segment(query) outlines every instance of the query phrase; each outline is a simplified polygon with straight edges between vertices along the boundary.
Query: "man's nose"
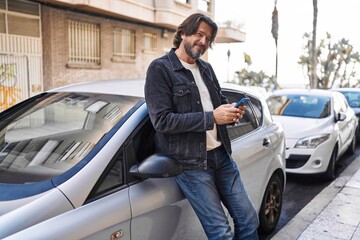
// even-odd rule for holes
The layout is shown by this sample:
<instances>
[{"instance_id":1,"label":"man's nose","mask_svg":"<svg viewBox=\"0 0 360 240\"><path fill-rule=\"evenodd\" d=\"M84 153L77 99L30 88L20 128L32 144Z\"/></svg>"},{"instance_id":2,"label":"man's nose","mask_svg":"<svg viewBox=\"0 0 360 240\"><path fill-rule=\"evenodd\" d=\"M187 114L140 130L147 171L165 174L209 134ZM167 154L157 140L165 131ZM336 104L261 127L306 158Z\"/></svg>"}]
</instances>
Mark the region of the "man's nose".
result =
<instances>
[{"instance_id":1,"label":"man's nose","mask_svg":"<svg viewBox=\"0 0 360 240\"><path fill-rule=\"evenodd\" d=\"M207 37L206 36L202 36L200 40L200 43L203 45L207 45L208 43Z\"/></svg>"}]
</instances>

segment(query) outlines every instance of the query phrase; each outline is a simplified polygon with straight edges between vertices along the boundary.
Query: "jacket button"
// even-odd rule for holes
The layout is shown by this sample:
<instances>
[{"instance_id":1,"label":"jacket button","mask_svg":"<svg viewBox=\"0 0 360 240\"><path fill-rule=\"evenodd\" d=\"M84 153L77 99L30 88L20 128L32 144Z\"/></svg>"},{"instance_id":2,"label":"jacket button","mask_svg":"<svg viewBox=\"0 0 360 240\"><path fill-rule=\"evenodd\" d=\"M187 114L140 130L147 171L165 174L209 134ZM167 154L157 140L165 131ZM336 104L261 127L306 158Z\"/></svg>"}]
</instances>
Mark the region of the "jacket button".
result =
<instances>
[{"instance_id":1,"label":"jacket button","mask_svg":"<svg viewBox=\"0 0 360 240\"><path fill-rule=\"evenodd\" d=\"M197 101L197 104L200 104L200 101Z\"/></svg>"}]
</instances>

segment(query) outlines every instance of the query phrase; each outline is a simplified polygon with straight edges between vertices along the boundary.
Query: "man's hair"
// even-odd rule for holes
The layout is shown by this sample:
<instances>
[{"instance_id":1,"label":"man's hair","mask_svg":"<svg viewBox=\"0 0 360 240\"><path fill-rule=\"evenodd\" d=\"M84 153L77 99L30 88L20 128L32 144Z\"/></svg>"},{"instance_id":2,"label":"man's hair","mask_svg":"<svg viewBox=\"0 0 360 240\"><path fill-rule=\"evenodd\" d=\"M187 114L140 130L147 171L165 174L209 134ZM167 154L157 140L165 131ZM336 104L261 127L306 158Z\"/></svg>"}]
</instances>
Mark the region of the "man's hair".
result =
<instances>
[{"instance_id":1,"label":"man's hair","mask_svg":"<svg viewBox=\"0 0 360 240\"><path fill-rule=\"evenodd\" d=\"M212 34L211 39L209 43L209 47L211 48L216 36L218 28L217 25L212 19L205 15L200 13L196 13L191 15L186 19L178 26L177 30L174 34L173 44L175 48L179 48L180 44L182 40L181 35L184 34L188 36L192 35L196 33L201 22L204 22L209 25L212 29Z\"/></svg>"}]
</instances>

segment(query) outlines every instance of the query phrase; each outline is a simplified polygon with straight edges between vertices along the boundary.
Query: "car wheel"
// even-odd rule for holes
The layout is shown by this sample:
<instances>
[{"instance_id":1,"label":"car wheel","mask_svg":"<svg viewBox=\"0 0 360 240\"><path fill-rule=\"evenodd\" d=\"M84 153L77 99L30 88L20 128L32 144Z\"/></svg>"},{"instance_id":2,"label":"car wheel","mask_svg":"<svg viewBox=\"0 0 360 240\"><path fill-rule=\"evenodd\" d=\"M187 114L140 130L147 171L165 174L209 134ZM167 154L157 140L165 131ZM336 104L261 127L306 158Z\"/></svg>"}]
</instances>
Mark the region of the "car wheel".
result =
<instances>
[{"instance_id":1,"label":"car wheel","mask_svg":"<svg viewBox=\"0 0 360 240\"><path fill-rule=\"evenodd\" d=\"M274 230L279 220L281 212L282 205L283 189L283 182L280 177L275 173L270 179L265 191L261 206L259 213L259 218L260 222L259 231L264 233L268 233Z\"/></svg>"},{"instance_id":2,"label":"car wheel","mask_svg":"<svg viewBox=\"0 0 360 240\"><path fill-rule=\"evenodd\" d=\"M335 147L331 155L327 169L324 175L324 179L326 180L330 180L331 181L335 179L335 169L337 154L337 148Z\"/></svg>"},{"instance_id":3,"label":"car wheel","mask_svg":"<svg viewBox=\"0 0 360 240\"><path fill-rule=\"evenodd\" d=\"M350 145L349 146L348 150L347 148L347 153L350 155L354 154L356 149L357 140L355 139L357 138L355 134Z\"/></svg>"},{"instance_id":4,"label":"car wheel","mask_svg":"<svg viewBox=\"0 0 360 240\"><path fill-rule=\"evenodd\" d=\"M357 142L360 142L360 121L359 119L359 124L357 128L356 129L356 134Z\"/></svg>"}]
</instances>

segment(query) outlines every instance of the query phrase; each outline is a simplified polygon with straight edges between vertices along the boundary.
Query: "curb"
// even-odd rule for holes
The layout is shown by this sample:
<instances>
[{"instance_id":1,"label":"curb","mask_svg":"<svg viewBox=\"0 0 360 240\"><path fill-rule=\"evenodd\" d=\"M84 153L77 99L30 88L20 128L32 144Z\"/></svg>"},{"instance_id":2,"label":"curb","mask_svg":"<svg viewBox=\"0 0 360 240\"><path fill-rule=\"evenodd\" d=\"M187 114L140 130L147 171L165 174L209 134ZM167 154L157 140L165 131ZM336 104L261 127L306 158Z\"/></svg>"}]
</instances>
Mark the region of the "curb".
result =
<instances>
[{"instance_id":1,"label":"curb","mask_svg":"<svg viewBox=\"0 0 360 240\"><path fill-rule=\"evenodd\" d=\"M301 235L309 226L323 211L329 204L344 188L351 178L355 175L360 175L360 158L357 154L352 162L340 175L340 176L333 181L316 196L292 219L270 239L275 240L281 240L298 239Z\"/></svg>"}]
</instances>

